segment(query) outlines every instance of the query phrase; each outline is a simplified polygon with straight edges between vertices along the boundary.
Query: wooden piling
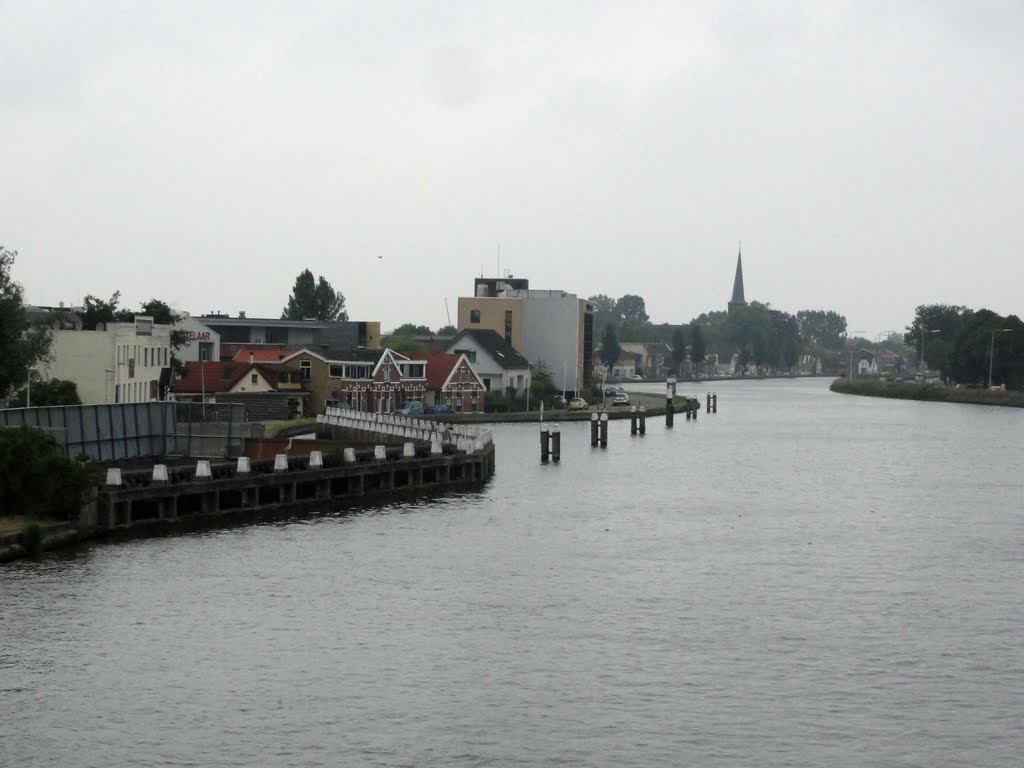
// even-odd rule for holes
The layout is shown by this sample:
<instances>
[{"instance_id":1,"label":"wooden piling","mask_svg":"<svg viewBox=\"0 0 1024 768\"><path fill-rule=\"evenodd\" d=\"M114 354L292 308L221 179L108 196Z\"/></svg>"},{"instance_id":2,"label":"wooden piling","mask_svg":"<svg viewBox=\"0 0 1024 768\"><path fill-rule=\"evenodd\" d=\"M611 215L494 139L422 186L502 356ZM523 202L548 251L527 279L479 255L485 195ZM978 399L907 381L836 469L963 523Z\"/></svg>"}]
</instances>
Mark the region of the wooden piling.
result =
<instances>
[{"instance_id":1,"label":"wooden piling","mask_svg":"<svg viewBox=\"0 0 1024 768\"><path fill-rule=\"evenodd\" d=\"M634 436L638 433L638 421L637 406L633 405L630 408L630 434Z\"/></svg>"},{"instance_id":2,"label":"wooden piling","mask_svg":"<svg viewBox=\"0 0 1024 768\"><path fill-rule=\"evenodd\" d=\"M599 429L598 422L599 416L596 412L591 415L591 427L590 431L591 447L597 447L599 438Z\"/></svg>"},{"instance_id":3,"label":"wooden piling","mask_svg":"<svg viewBox=\"0 0 1024 768\"><path fill-rule=\"evenodd\" d=\"M639 432L640 435L645 435L646 431L646 410L644 405L640 405L638 410Z\"/></svg>"},{"instance_id":4,"label":"wooden piling","mask_svg":"<svg viewBox=\"0 0 1024 768\"><path fill-rule=\"evenodd\" d=\"M717 413L717 393L713 393L712 404L712 413Z\"/></svg>"},{"instance_id":5,"label":"wooden piling","mask_svg":"<svg viewBox=\"0 0 1024 768\"><path fill-rule=\"evenodd\" d=\"M600 416L600 446L603 448L607 448L608 440L608 414L603 412Z\"/></svg>"},{"instance_id":6,"label":"wooden piling","mask_svg":"<svg viewBox=\"0 0 1024 768\"><path fill-rule=\"evenodd\" d=\"M674 423L674 404L672 392L672 385L668 384L666 391L666 403L665 422L666 428L672 428Z\"/></svg>"},{"instance_id":7,"label":"wooden piling","mask_svg":"<svg viewBox=\"0 0 1024 768\"><path fill-rule=\"evenodd\" d=\"M540 431L540 440L541 462L546 464L549 460L550 454L550 444L549 440L550 436L548 425L542 424Z\"/></svg>"},{"instance_id":8,"label":"wooden piling","mask_svg":"<svg viewBox=\"0 0 1024 768\"><path fill-rule=\"evenodd\" d=\"M557 464L560 460L560 428L558 424L554 424L551 429L551 458Z\"/></svg>"}]
</instances>

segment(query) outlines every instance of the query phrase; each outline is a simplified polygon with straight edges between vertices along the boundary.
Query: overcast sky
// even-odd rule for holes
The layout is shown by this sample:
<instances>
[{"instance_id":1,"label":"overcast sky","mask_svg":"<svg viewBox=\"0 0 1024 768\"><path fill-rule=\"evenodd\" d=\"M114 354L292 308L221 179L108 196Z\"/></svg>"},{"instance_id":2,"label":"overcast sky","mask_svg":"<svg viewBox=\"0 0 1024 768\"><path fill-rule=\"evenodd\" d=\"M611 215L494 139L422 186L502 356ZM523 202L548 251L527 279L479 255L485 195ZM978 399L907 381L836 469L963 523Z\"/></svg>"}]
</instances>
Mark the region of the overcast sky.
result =
<instances>
[{"instance_id":1,"label":"overcast sky","mask_svg":"<svg viewBox=\"0 0 1024 768\"><path fill-rule=\"evenodd\" d=\"M1024 2L976 2L555 2L73 2L0 0L0 243L20 251L14 272L32 303L55 304L121 290L125 306L156 296L196 314L214 310L278 317L298 272L307 267L343 291L351 318L441 326L480 273L510 270L536 287L591 294L641 294L654 322L682 322L729 301L738 241L742 240L747 296L783 309L832 308L847 315L850 329L873 334L907 326L920 303L947 302L1024 314Z\"/></svg>"}]
</instances>

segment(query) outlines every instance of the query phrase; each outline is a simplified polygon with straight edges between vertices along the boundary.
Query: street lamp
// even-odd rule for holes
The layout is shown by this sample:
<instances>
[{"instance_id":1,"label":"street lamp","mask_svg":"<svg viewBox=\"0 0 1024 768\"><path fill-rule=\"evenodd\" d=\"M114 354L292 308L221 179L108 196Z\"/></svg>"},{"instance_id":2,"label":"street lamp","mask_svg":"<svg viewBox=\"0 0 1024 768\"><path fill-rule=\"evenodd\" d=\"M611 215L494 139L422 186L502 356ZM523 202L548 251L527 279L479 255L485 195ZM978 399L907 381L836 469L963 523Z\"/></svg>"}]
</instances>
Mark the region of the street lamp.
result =
<instances>
[{"instance_id":1,"label":"street lamp","mask_svg":"<svg viewBox=\"0 0 1024 768\"><path fill-rule=\"evenodd\" d=\"M34 366L29 366L27 369L28 373L27 377L26 390L26 408L31 408L31 380L33 371L38 371L38 368Z\"/></svg>"},{"instance_id":2,"label":"street lamp","mask_svg":"<svg viewBox=\"0 0 1024 768\"><path fill-rule=\"evenodd\" d=\"M849 351L849 370L848 379L852 382L853 374L853 367L852 360L853 350L852 345ZM847 339L849 343L851 336L851 333L855 339L857 334L861 334L866 333L863 331L848 331Z\"/></svg>"},{"instance_id":3,"label":"street lamp","mask_svg":"<svg viewBox=\"0 0 1024 768\"><path fill-rule=\"evenodd\" d=\"M1014 329L1004 328L1002 329L992 329L990 337L990 360L988 376L988 389L991 389L992 385L993 359L994 359L994 337L996 333L1003 333L1010 332Z\"/></svg>"},{"instance_id":4,"label":"street lamp","mask_svg":"<svg viewBox=\"0 0 1024 768\"><path fill-rule=\"evenodd\" d=\"M931 334L940 333L942 329L922 329L920 343L921 364L922 374L927 369L924 357L925 342L926 334ZM923 381L923 374L922 379Z\"/></svg>"}]
</instances>

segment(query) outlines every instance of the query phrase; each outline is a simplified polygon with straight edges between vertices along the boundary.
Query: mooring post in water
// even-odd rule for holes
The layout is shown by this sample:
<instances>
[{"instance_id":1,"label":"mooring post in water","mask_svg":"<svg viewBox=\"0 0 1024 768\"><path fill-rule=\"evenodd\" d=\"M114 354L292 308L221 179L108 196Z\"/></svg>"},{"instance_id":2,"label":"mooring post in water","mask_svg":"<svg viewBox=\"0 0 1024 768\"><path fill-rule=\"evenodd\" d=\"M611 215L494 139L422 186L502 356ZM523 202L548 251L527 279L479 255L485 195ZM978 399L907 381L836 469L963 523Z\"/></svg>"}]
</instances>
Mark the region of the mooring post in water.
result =
<instances>
[{"instance_id":1,"label":"mooring post in water","mask_svg":"<svg viewBox=\"0 0 1024 768\"><path fill-rule=\"evenodd\" d=\"M274 472L284 472L288 471L288 458L286 454L282 453L278 454L275 454L274 468Z\"/></svg>"},{"instance_id":2,"label":"mooring post in water","mask_svg":"<svg viewBox=\"0 0 1024 768\"><path fill-rule=\"evenodd\" d=\"M608 413L600 413L600 444L602 448L607 448L608 442Z\"/></svg>"},{"instance_id":3,"label":"mooring post in water","mask_svg":"<svg viewBox=\"0 0 1024 768\"><path fill-rule=\"evenodd\" d=\"M591 424L590 433L591 447L595 447L598 445L599 435L599 428L598 423L599 415L596 413L591 413Z\"/></svg>"},{"instance_id":4,"label":"mooring post in water","mask_svg":"<svg viewBox=\"0 0 1024 768\"><path fill-rule=\"evenodd\" d=\"M666 404L665 423L667 429L673 427L674 421L674 407L672 391L672 385L668 383L666 391Z\"/></svg>"},{"instance_id":5,"label":"mooring post in water","mask_svg":"<svg viewBox=\"0 0 1024 768\"><path fill-rule=\"evenodd\" d=\"M709 414L712 408L712 399L711 392L708 392L706 399L706 409Z\"/></svg>"},{"instance_id":6,"label":"mooring post in water","mask_svg":"<svg viewBox=\"0 0 1024 768\"><path fill-rule=\"evenodd\" d=\"M630 409L630 435L636 435L638 430L638 421L637 406L631 404Z\"/></svg>"},{"instance_id":7,"label":"mooring post in water","mask_svg":"<svg viewBox=\"0 0 1024 768\"><path fill-rule=\"evenodd\" d=\"M155 485L166 485L169 481L167 465L163 464L154 464L152 471L152 483Z\"/></svg>"},{"instance_id":8,"label":"mooring post in water","mask_svg":"<svg viewBox=\"0 0 1024 768\"><path fill-rule=\"evenodd\" d=\"M691 407L693 420L696 420L698 416L699 406L700 404L697 398L688 399L688 403Z\"/></svg>"},{"instance_id":9,"label":"mooring post in water","mask_svg":"<svg viewBox=\"0 0 1024 768\"><path fill-rule=\"evenodd\" d=\"M554 423L551 427L551 448L552 460L557 464L560 460L560 427L558 423Z\"/></svg>"},{"instance_id":10,"label":"mooring post in water","mask_svg":"<svg viewBox=\"0 0 1024 768\"><path fill-rule=\"evenodd\" d=\"M198 460L194 476L196 480L208 480L212 477L210 464L209 460Z\"/></svg>"},{"instance_id":11,"label":"mooring post in water","mask_svg":"<svg viewBox=\"0 0 1024 768\"><path fill-rule=\"evenodd\" d=\"M540 430L540 441L541 459L542 463L547 463L550 455L550 444L549 439L550 435L548 425L542 423Z\"/></svg>"},{"instance_id":12,"label":"mooring post in water","mask_svg":"<svg viewBox=\"0 0 1024 768\"><path fill-rule=\"evenodd\" d=\"M638 410L639 430L639 435L644 435L646 431L646 409L644 405L640 405Z\"/></svg>"},{"instance_id":13,"label":"mooring post in water","mask_svg":"<svg viewBox=\"0 0 1024 768\"><path fill-rule=\"evenodd\" d=\"M717 393L713 393L712 408L712 413L717 413Z\"/></svg>"}]
</instances>

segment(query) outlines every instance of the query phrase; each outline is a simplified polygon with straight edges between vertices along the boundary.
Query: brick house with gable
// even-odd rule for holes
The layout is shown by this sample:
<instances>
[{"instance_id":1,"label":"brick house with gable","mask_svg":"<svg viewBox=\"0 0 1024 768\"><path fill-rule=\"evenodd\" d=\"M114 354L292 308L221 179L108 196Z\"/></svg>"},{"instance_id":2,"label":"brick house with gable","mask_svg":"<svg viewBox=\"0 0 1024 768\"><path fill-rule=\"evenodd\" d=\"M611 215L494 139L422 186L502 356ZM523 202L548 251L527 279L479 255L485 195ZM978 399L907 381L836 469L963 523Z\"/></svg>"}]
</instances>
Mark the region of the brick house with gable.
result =
<instances>
[{"instance_id":1,"label":"brick house with gable","mask_svg":"<svg viewBox=\"0 0 1024 768\"><path fill-rule=\"evenodd\" d=\"M411 362L421 361L426 363L425 406L440 404L449 405L457 412L484 412L487 389L483 381L471 365L466 354L438 354L416 354L411 356Z\"/></svg>"},{"instance_id":2,"label":"brick house with gable","mask_svg":"<svg viewBox=\"0 0 1024 768\"><path fill-rule=\"evenodd\" d=\"M425 363L408 358L390 349L355 348L346 350L319 350L301 349L280 361L281 372L278 377L278 389L291 388L309 392L312 413L323 413L326 407L345 407L360 411L390 413L410 400L423 400L427 377Z\"/></svg>"}]
</instances>

